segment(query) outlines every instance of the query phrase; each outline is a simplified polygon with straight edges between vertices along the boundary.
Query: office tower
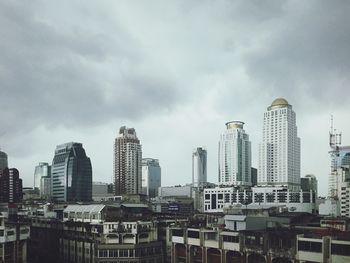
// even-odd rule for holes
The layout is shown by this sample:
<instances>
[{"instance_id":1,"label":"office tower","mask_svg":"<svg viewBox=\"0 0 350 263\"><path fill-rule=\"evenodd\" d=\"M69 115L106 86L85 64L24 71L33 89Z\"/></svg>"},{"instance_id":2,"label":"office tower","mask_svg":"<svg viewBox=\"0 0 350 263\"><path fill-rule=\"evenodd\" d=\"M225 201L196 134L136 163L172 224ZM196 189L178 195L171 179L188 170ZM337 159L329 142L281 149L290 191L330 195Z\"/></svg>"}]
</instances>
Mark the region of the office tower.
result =
<instances>
[{"instance_id":1,"label":"office tower","mask_svg":"<svg viewBox=\"0 0 350 263\"><path fill-rule=\"evenodd\" d=\"M143 158L142 161L142 193L147 195L150 197L154 197L158 196L158 189L161 185L161 168L159 164L159 160L157 159L147 158Z\"/></svg>"},{"instance_id":2,"label":"office tower","mask_svg":"<svg viewBox=\"0 0 350 263\"><path fill-rule=\"evenodd\" d=\"M298 191L300 188L300 138L297 137L296 115L291 106L284 98L278 98L272 102L271 106L269 106L264 114L263 129L263 140L259 147L259 158L258 181L258 185L263 186L274 186L287 187L288 189Z\"/></svg>"},{"instance_id":3,"label":"office tower","mask_svg":"<svg viewBox=\"0 0 350 263\"><path fill-rule=\"evenodd\" d=\"M0 152L0 172L6 168L8 167L8 157L6 153L1 151Z\"/></svg>"},{"instance_id":4,"label":"office tower","mask_svg":"<svg viewBox=\"0 0 350 263\"><path fill-rule=\"evenodd\" d=\"M44 162L40 162L38 166L35 167L34 178L34 188L40 191L41 187L41 178L44 177L50 177L51 175L51 167L48 163Z\"/></svg>"},{"instance_id":5,"label":"office tower","mask_svg":"<svg viewBox=\"0 0 350 263\"><path fill-rule=\"evenodd\" d=\"M232 121L226 123L226 131L221 135L219 143L219 184L223 185L246 186L251 186L251 143L248 136L243 128L244 122L238 121Z\"/></svg>"},{"instance_id":6,"label":"office tower","mask_svg":"<svg viewBox=\"0 0 350 263\"><path fill-rule=\"evenodd\" d=\"M39 190L40 197L48 200L51 199L51 176L44 176L40 178L40 192Z\"/></svg>"},{"instance_id":7,"label":"office tower","mask_svg":"<svg viewBox=\"0 0 350 263\"><path fill-rule=\"evenodd\" d=\"M141 166L142 156L142 147L139 140L136 135L135 129L122 126L119 131L119 134L115 140L114 151L114 169L115 191L115 195L134 194L142 194L142 170Z\"/></svg>"},{"instance_id":8,"label":"office tower","mask_svg":"<svg viewBox=\"0 0 350 263\"><path fill-rule=\"evenodd\" d=\"M207 181L207 150L201 147L195 148L192 154L192 185L196 187L199 187L204 185Z\"/></svg>"},{"instance_id":9,"label":"office tower","mask_svg":"<svg viewBox=\"0 0 350 263\"><path fill-rule=\"evenodd\" d=\"M0 175L0 203L17 203L22 201L23 194L22 193L22 179L19 178L19 173L17 169L13 168L9 169L10 168L5 168Z\"/></svg>"},{"instance_id":10,"label":"office tower","mask_svg":"<svg viewBox=\"0 0 350 263\"><path fill-rule=\"evenodd\" d=\"M314 175L310 174L308 174L306 175L300 179L300 182L301 190L307 192L313 191L316 195L317 197L318 187L318 183L317 179Z\"/></svg>"},{"instance_id":11,"label":"office tower","mask_svg":"<svg viewBox=\"0 0 350 263\"><path fill-rule=\"evenodd\" d=\"M257 169L253 167L251 169L251 178L252 186L256 186L257 184Z\"/></svg>"},{"instance_id":12,"label":"office tower","mask_svg":"<svg viewBox=\"0 0 350 263\"><path fill-rule=\"evenodd\" d=\"M84 149L81 143L70 142L65 144L59 145L56 148L51 169L51 182L52 198L56 201L66 202L75 201L92 201L92 168L90 158L87 157Z\"/></svg>"}]
</instances>

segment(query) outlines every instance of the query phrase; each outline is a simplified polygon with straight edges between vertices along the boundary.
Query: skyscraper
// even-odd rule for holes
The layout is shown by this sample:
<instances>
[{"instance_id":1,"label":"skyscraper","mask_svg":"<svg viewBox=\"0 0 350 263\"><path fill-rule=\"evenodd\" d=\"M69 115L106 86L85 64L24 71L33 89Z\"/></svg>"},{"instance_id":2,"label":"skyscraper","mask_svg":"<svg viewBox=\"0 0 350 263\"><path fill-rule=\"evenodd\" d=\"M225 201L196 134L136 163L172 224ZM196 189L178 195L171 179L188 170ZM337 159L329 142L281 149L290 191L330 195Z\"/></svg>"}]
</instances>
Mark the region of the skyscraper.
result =
<instances>
[{"instance_id":1,"label":"skyscraper","mask_svg":"<svg viewBox=\"0 0 350 263\"><path fill-rule=\"evenodd\" d=\"M6 153L1 151L0 152L0 171L1 171L8 167L8 157Z\"/></svg>"},{"instance_id":2,"label":"skyscraper","mask_svg":"<svg viewBox=\"0 0 350 263\"><path fill-rule=\"evenodd\" d=\"M192 153L192 185L196 187L203 186L203 184L207 182L207 150L201 147L197 147Z\"/></svg>"},{"instance_id":3,"label":"skyscraper","mask_svg":"<svg viewBox=\"0 0 350 263\"><path fill-rule=\"evenodd\" d=\"M48 163L42 162L40 162L38 166L35 167L34 176L34 188L38 189L40 192L41 184L41 178L44 177L50 177L51 175L51 167Z\"/></svg>"},{"instance_id":4,"label":"skyscraper","mask_svg":"<svg viewBox=\"0 0 350 263\"><path fill-rule=\"evenodd\" d=\"M263 186L282 186L294 191L298 191L300 188L300 139L297 135L296 115L291 106L284 98L278 98L273 101L264 114L263 129L263 140L259 147L259 158L258 181L258 185Z\"/></svg>"},{"instance_id":5,"label":"skyscraper","mask_svg":"<svg viewBox=\"0 0 350 263\"><path fill-rule=\"evenodd\" d=\"M63 201L67 202L74 201L92 201L92 168L90 158L87 157L84 149L81 143L72 142L56 146L55 155L53 159L51 172L52 176L51 184L52 194L52 198L57 201Z\"/></svg>"},{"instance_id":6,"label":"skyscraper","mask_svg":"<svg viewBox=\"0 0 350 263\"><path fill-rule=\"evenodd\" d=\"M243 128L244 122L238 121L232 121L226 123L226 131L221 135L219 143L219 184L239 186L251 186L251 143L249 140L249 135L245 133L245 131Z\"/></svg>"},{"instance_id":7,"label":"skyscraper","mask_svg":"<svg viewBox=\"0 0 350 263\"><path fill-rule=\"evenodd\" d=\"M159 160L150 158L143 158L142 161L142 193L147 195L150 197L154 197L158 196L158 189L161 185L161 168L159 164Z\"/></svg>"},{"instance_id":8,"label":"skyscraper","mask_svg":"<svg viewBox=\"0 0 350 263\"><path fill-rule=\"evenodd\" d=\"M0 203L17 203L22 201L23 194L22 193L22 179L19 178L19 173L17 169L13 168L9 169L10 168L6 168L0 172Z\"/></svg>"},{"instance_id":9,"label":"skyscraper","mask_svg":"<svg viewBox=\"0 0 350 263\"><path fill-rule=\"evenodd\" d=\"M136 135L135 129L122 126L119 131L119 134L115 140L114 151L114 169L115 191L115 195L132 194L142 194L142 170L141 166L142 156L142 147L139 140Z\"/></svg>"}]
</instances>

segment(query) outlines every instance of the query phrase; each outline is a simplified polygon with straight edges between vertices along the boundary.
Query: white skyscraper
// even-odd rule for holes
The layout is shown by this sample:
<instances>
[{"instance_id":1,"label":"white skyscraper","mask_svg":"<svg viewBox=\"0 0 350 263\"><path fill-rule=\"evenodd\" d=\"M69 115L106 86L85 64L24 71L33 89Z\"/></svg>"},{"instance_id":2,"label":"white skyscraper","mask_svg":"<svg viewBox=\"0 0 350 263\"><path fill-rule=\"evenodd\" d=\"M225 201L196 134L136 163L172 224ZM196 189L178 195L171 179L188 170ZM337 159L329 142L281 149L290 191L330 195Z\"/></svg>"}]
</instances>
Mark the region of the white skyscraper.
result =
<instances>
[{"instance_id":1,"label":"white skyscraper","mask_svg":"<svg viewBox=\"0 0 350 263\"><path fill-rule=\"evenodd\" d=\"M259 158L258 181L258 185L263 186L283 186L294 191L298 191L300 188L300 140L297 136L296 115L291 106L284 98L278 98L272 102L271 106L269 106L264 114L263 131L263 140L259 147Z\"/></svg>"},{"instance_id":2,"label":"white skyscraper","mask_svg":"<svg viewBox=\"0 0 350 263\"><path fill-rule=\"evenodd\" d=\"M139 140L136 135L136 132L134 128L127 128L124 126L122 126L119 131L119 135L115 140L115 152L114 159L115 193L116 195L131 194L142 194L142 170L141 166L142 156L142 147Z\"/></svg>"},{"instance_id":3,"label":"white skyscraper","mask_svg":"<svg viewBox=\"0 0 350 263\"><path fill-rule=\"evenodd\" d=\"M143 158L142 161L142 193L147 195L150 197L154 197L158 196L158 190L161 185L161 168L159 164L159 160L150 158Z\"/></svg>"},{"instance_id":4,"label":"white skyscraper","mask_svg":"<svg viewBox=\"0 0 350 263\"><path fill-rule=\"evenodd\" d=\"M207 182L207 150L201 147L199 147L195 149L194 150L192 154L192 182L193 186L197 187L202 185Z\"/></svg>"},{"instance_id":5,"label":"white skyscraper","mask_svg":"<svg viewBox=\"0 0 350 263\"><path fill-rule=\"evenodd\" d=\"M245 132L243 128L244 122L238 121L232 121L226 123L227 130L221 135L219 143L219 184L241 186L251 186L251 143L249 140L249 136Z\"/></svg>"}]
</instances>

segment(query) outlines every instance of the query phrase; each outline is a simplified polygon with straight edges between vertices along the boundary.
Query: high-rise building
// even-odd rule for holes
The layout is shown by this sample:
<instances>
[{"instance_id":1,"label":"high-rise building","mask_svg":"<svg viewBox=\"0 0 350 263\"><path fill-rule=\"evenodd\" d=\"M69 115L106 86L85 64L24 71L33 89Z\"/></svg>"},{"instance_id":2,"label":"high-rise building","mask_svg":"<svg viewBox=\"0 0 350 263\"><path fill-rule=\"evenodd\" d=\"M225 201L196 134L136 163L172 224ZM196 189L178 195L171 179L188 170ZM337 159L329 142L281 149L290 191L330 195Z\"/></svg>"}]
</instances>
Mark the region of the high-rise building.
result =
<instances>
[{"instance_id":1,"label":"high-rise building","mask_svg":"<svg viewBox=\"0 0 350 263\"><path fill-rule=\"evenodd\" d=\"M143 158L142 161L142 193L147 195L150 197L154 197L158 196L158 190L161 185L161 168L159 164L159 160L157 159L147 158Z\"/></svg>"},{"instance_id":2,"label":"high-rise building","mask_svg":"<svg viewBox=\"0 0 350 263\"><path fill-rule=\"evenodd\" d=\"M44 177L50 177L51 175L51 167L48 163L44 162L40 162L38 166L35 167L34 178L34 188L40 191L41 187L41 178Z\"/></svg>"},{"instance_id":3,"label":"high-rise building","mask_svg":"<svg viewBox=\"0 0 350 263\"><path fill-rule=\"evenodd\" d=\"M300 179L301 186L301 190L304 192L308 192L313 191L316 195L317 198L318 187L318 183L317 179L314 175L310 174L308 174L306 175Z\"/></svg>"},{"instance_id":4,"label":"high-rise building","mask_svg":"<svg viewBox=\"0 0 350 263\"><path fill-rule=\"evenodd\" d=\"M139 140L136 135L135 129L122 126L119 131L119 134L115 140L114 151L114 169L115 191L115 195L134 194L142 194L142 170L141 166L142 156L142 147Z\"/></svg>"},{"instance_id":5,"label":"high-rise building","mask_svg":"<svg viewBox=\"0 0 350 263\"><path fill-rule=\"evenodd\" d=\"M251 178L252 186L256 186L257 184L257 169L253 167L251 169Z\"/></svg>"},{"instance_id":6,"label":"high-rise building","mask_svg":"<svg viewBox=\"0 0 350 263\"><path fill-rule=\"evenodd\" d=\"M192 185L196 187L199 187L204 185L207 181L207 150L201 147L197 147L192 153Z\"/></svg>"},{"instance_id":7,"label":"high-rise building","mask_svg":"<svg viewBox=\"0 0 350 263\"><path fill-rule=\"evenodd\" d=\"M219 184L225 185L244 186L251 186L251 143L249 140L249 135L245 133L245 131L243 128L244 122L238 121L232 121L226 123L226 131L221 135L219 143Z\"/></svg>"},{"instance_id":8,"label":"high-rise building","mask_svg":"<svg viewBox=\"0 0 350 263\"><path fill-rule=\"evenodd\" d=\"M278 98L272 102L271 106L269 106L264 114L263 131L263 140L259 147L258 185L263 186L279 186L286 187L291 190L296 191L300 190L300 139L297 135L296 115L291 106L284 98Z\"/></svg>"},{"instance_id":9,"label":"high-rise building","mask_svg":"<svg viewBox=\"0 0 350 263\"><path fill-rule=\"evenodd\" d=\"M345 166L350 165L350 146L342 146L338 145L333 151L331 151L331 163L331 173L329 174L328 189L328 196L334 198L338 197L338 190L339 186L342 181L341 177L341 173L337 172L342 171L341 167Z\"/></svg>"},{"instance_id":10,"label":"high-rise building","mask_svg":"<svg viewBox=\"0 0 350 263\"><path fill-rule=\"evenodd\" d=\"M86 154L84 149L81 143L72 142L56 146L55 155L53 159L51 171L51 180L52 198L56 201L70 202L71 201L92 201L92 168L90 158Z\"/></svg>"},{"instance_id":11,"label":"high-rise building","mask_svg":"<svg viewBox=\"0 0 350 263\"><path fill-rule=\"evenodd\" d=\"M8 157L6 153L1 151L0 152L0 171L5 170L3 169L8 168Z\"/></svg>"},{"instance_id":12,"label":"high-rise building","mask_svg":"<svg viewBox=\"0 0 350 263\"><path fill-rule=\"evenodd\" d=\"M23 197L22 190L22 179L19 178L19 173L17 169L15 168L5 168L0 174L0 203L16 203L21 202Z\"/></svg>"}]
</instances>

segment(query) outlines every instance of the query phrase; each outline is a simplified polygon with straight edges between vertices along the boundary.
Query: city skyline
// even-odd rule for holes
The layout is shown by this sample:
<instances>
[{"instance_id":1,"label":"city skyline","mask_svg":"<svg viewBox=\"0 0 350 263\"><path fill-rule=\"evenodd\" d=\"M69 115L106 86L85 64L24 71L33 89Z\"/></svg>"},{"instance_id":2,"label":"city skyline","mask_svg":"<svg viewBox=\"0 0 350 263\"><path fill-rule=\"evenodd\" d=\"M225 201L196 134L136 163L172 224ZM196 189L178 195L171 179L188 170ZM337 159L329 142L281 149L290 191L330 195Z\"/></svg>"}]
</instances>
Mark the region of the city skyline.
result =
<instances>
[{"instance_id":1,"label":"city skyline","mask_svg":"<svg viewBox=\"0 0 350 263\"><path fill-rule=\"evenodd\" d=\"M135 128L143 145L143 156L158 159L162 165L162 185L191 183L191 151L200 144L208 149L208 182L217 182L217 139L222 131L222 124L234 119L244 120L246 130L252 143L252 166L258 168L258 145L262 139L263 113L274 98L285 97L298 115L298 135L301 139L301 176L314 173L319 183L319 194L327 195L330 161L328 139L330 127L330 114L334 115L334 127L343 133L343 146L350 145L349 106L345 98L349 97L350 63L348 48L350 44L349 14L350 4L336 1L332 3L313 1L295 3L284 1L261 4L236 1L206 2L199 4L191 1L166 3L158 1L150 3L85 3L84 8L78 3L64 2L59 6L47 3L0 2L0 30L3 36L0 46L5 52L0 53L1 106L0 148L8 154L9 166L19 170L24 186L32 186L35 165L40 162L51 162L52 150L60 143L70 141L82 142L92 161L94 181L113 182L113 142L117 128L123 125Z\"/></svg>"}]
</instances>

